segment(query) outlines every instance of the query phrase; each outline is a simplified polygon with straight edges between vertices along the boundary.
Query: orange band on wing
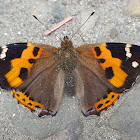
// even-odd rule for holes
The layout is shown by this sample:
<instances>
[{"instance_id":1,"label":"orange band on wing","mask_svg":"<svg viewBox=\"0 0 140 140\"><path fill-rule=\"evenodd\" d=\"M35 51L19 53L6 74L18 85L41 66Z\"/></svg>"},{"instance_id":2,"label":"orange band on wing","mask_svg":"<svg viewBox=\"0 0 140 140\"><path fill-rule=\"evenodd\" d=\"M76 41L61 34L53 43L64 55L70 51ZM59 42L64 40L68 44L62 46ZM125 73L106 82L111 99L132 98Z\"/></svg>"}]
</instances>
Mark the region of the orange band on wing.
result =
<instances>
[{"instance_id":1,"label":"orange band on wing","mask_svg":"<svg viewBox=\"0 0 140 140\"><path fill-rule=\"evenodd\" d=\"M40 108L42 111L44 108L44 106L36 101L32 101L28 95L28 98L25 94L26 92L23 93L23 92L12 90L12 92L14 99L16 99L17 100L19 104L23 105L29 109L30 110L34 112L34 110L35 112L37 108Z\"/></svg>"},{"instance_id":2,"label":"orange band on wing","mask_svg":"<svg viewBox=\"0 0 140 140\"><path fill-rule=\"evenodd\" d=\"M12 60L11 61L11 69L5 76L5 77L12 88L13 87L17 87L23 83L23 79L20 77L21 69L23 68L27 74L26 75L27 77L29 73L31 68L32 68L33 64L34 63L30 63L29 60L30 59L38 59L40 56L42 52L42 48L37 48L38 50L37 55L35 55L33 54L35 47L31 45L33 44L29 43L27 45L27 49L23 50L23 51L20 58L16 58Z\"/></svg>"},{"instance_id":3,"label":"orange band on wing","mask_svg":"<svg viewBox=\"0 0 140 140\"><path fill-rule=\"evenodd\" d=\"M92 48L92 51L95 58L99 59L103 59L105 60L104 63L100 63L104 71L108 68L111 68L113 72L111 73L113 73L113 77L110 78L112 79L108 79L109 82L116 87L119 88L123 86L128 75L121 69L121 65L122 61L118 58L113 58L110 50L106 48L106 43L102 43L104 44L99 47L100 51L99 55L97 57L97 51L96 53L95 48Z\"/></svg>"},{"instance_id":4,"label":"orange band on wing","mask_svg":"<svg viewBox=\"0 0 140 140\"><path fill-rule=\"evenodd\" d=\"M106 110L112 106L114 105L114 104L119 98L123 93L120 93L110 92L107 97L108 98L102 99L96 103L94 104L94 108L95 108L97 112L101 113L102 111Z\"/></svg>"},{"instance_id":5,"label":"orange band on wing","mask_svg":"<svg viewBox=\"0 0 140 140\"><path fill-rule=\"evenodd\" d=\"M42 52L42 48L39 48L39 50L37 56L34 56L33 53L35 47L31 44L33 43L28 43L27 46L28 46L27 49L25 49L22 53L21 58L24 59L38 59L40 56Z\"/></svg>"}]
</instances>

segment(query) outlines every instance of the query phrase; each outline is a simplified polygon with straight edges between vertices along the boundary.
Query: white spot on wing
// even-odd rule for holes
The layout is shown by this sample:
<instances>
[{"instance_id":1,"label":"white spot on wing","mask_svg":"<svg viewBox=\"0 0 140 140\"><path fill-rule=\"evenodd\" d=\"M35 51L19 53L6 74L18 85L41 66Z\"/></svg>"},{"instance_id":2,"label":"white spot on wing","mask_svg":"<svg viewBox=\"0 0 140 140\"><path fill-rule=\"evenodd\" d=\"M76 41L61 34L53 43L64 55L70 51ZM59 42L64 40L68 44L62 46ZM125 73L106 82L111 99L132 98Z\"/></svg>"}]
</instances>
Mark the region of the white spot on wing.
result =
<instances>
[{"instance_id":1,"label":"white spot on wing","mask_svg":"<svg viewBox=\"0 0 140 140\"><path fill-rule=\"evenodd\" d=\"M126 55L128 58L131 58L132 54L129 52L127 52Z\"/></svg>"},{"instance_id":2,"label":"white spot on wing","mask_svg":"<svg viewBox=\"0 0 140 140\"><path fill-rule=\"evenodd\" d=\"M138 62L134 61L132 63L132 67L136 68L137 67L139 66Z\"/></svg>"},{"instance_id":3,"label":"white spot on wing","mask_svg":"<svg viewBox=\"0 0 140 140\"><path fill-rule=\"evenodd\" d=\"M126 44L126 45L125 49L127 58L131 58L132 56L131 52L130 51L130 47L132 47L132 45L130 44Z\"/></svg>"},{"instance_id":4,"label":"white spot on wing","mask_svg":"<svg viewBox=\"0 0 140 140\"><path fill-rule=\"evenodd\" d=\"M4 59L6 57L6 53L8 49L6 45L5 45L1 47L2 51L0 55L0 59Z\"/></svg>"},{"instance_id":5,"label":"white spot on wing","mask_svg":"<svg viewBox=\"0 0 140 140\"><path fill-rule=\"evenodd\" d=\"M126 46L127 47L129 48L133 46L132 45L127 43Z\"/></svg>"},{"instance_id":6,"label":"white spot on wing","mask_svg":"<svg viewBox=\"0 0 140 140\"><path fill-rule=\"evenodd\" d=\"M0 59L4 59L6 56L6 54L4 53L0 55Z\"/></svg>"},{"instance_id":7,"label":"white spot on wing","mask_svg":"<svg viewBox=\"0 0 140 140\"><path fill-rule=\"evenodd\" d=\"M130 48L126 47L125 46L125 51L128 52L130 52Z\"/></svg>"}]
</instances>

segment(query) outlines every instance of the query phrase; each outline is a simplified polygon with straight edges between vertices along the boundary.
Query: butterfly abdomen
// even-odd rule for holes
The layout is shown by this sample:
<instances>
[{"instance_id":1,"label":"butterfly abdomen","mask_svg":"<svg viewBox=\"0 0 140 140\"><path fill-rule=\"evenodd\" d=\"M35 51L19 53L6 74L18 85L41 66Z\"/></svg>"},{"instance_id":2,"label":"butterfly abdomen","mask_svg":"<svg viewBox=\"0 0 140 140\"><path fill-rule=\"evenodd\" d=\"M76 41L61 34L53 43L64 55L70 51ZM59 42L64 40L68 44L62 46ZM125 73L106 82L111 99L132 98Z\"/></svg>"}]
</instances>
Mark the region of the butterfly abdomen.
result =
<instances>
[{"instance_id":1,"label":"butterfly abdomen","mask_svg":"<svg viewBox=\"0 0 140 140\"><path fill-rule=\"evenodd\" d=\"M71 96L75 96L75 78L72 72L68 71L70 72L65 73L65 90L68 96L73 97Z\"/></svg>"}]
</instances>

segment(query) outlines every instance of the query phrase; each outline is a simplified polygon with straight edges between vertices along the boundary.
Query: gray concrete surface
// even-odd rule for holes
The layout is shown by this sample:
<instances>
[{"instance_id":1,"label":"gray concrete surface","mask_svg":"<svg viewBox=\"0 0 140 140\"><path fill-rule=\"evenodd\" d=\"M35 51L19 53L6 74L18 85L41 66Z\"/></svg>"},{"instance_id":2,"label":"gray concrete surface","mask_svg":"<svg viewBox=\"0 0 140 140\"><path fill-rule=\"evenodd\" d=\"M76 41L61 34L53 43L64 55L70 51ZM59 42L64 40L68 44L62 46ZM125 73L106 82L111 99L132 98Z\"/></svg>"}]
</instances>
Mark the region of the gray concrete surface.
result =
<instances>
[{"instance_id":1,"label":"gray concrete surface","mask_svg":"<svg viewBox=\"0 0 140 140\"><path fill-rule=\"evenodd\" d=\"M60 40L53 34L46 37L42 37L43 30L45 30L43 26L32 17L33 12L47 27L51 27L64 18L68 16L73 16L73 20L54 32L61 38L65 35L71 36L80 25L87 18L82 15L86 15L91 11L96 10L96 14L92 18L93 22L87 23L73 38L73 43L75 47L88 43L103 42L125 42L140 45L140 14L139 10L140 4L140 0L87 0L50 0L0 0L0 45L18 42L25 42L29 41L38 43L42 43L60 47ZM41 139L46 140L140 140L140 118L139 120L140 112L140 99L139 95L140 91L140 84L138 84L130 91L121 97L114 106L105 112L99 117L94 116L86 117L83 116L76 98L73 99L64 97L62 103L56 116L52 118L52 117L39 118L34 114L33 114L25 108L17 104L15 100L12 97L11 93L1 89L0 92L0 140L37 140Z\"/></svg>"}]
</instances>

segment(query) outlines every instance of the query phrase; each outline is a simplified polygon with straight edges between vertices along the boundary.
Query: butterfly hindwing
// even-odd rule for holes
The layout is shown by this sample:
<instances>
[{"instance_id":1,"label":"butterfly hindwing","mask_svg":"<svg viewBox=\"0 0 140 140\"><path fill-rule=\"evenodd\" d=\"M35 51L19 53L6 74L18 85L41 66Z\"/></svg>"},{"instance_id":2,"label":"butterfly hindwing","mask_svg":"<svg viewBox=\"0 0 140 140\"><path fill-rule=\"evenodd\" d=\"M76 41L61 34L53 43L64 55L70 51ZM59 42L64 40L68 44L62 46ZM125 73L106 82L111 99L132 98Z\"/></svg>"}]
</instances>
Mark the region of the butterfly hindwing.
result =
<instances>
[{"instance_id":1,"label":"butterfly hindwing","mask_svg":"<svg viewBox=\"0 0 140 140\"><path fill-rule=\"evenodd\" d=\"M85 94L83 95L79 95L82 93L77 93L78 98L79 97L82 107L83 111L85 115L98 114L112 106L119 98L125 90L130 89L132 85L140 74L140 47L135 45L119 43L99 43L95 44L88 44L80 47L76 49L78 53L78 71L82 79L81 78L84 88L82 94ZM93 76L88 76L88 75L92 75Z\"/></svg>"},{"instance_id":2,"label":"butterfly hindwing","mask_svg":"<svg viewBox=\"0 0 140 140\"><path fill-rule=\"evenodd\" d=\"M62 71L58 69L57 56L56 51L57 53L57 49L47 45L32 43L15 43L17 44L12 44L6 45L1 47L0 64L1 65L0 70L0 84L2 88L7 89L11 89L12 91L13 97L22 105L23 105L33 111L37 112L39 116L48 115L53 115L56 113L63 91L64 79L64 75ZM61 81L63 83L60 83L60 79ZM56 91L58 92L56 95Z\"/></svg>"}]
</instances>

